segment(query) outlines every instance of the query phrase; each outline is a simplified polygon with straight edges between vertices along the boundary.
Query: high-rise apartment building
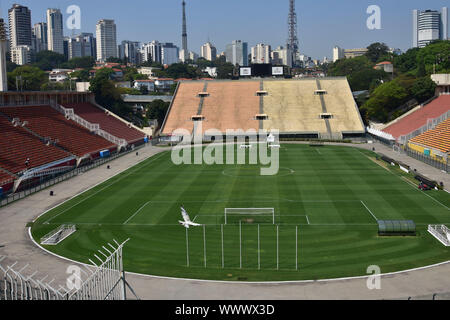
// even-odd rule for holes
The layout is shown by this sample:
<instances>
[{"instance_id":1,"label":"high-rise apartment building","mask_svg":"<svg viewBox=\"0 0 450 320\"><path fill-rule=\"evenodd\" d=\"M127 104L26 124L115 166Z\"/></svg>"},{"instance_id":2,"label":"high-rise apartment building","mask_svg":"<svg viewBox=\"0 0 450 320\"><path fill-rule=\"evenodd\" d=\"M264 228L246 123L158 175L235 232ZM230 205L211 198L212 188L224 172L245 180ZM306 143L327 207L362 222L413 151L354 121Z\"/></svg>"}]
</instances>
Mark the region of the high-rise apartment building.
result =
<instances>
[{"instance_id":1,"label":"high-rise apartment building","mask_svg":"<svg viewBox=\"0 0 450 320\"><path fill-rule=\"evenodd\" d=\"M270 45L262 44L258 44L254 47L252 47L251 52L251 62L254 64L267 64L271 62L271 47Z\"/></svg>"},{"instance_id":2,"label":"high-rise apartment building","mask_svg":"<svg viewBox=\"0 0 450 320\"><path fill-rule=\"evenodd\" d=\"M32 46L36 53L40 52L41 51L48 50L48 34L47 23L43 22L39 22L41 23L36 23L33 27L32 33L32 37L33 41Z\"/></svg>"},{"instance_id":3,"label":"high-rise apartment building","mask_svg":"<svg viewBox=\"0 0 450 320\"><path fill-rule=\"evenodd\" d=\"M47 9L47 20L48 46L48 50L61 54L64 54L64 46L63 23L63 17L61 11L58 9Z\"/></svg>"},{"instance_id":4,"label":"high-rise apartment building","mask_svg":"<svg viewBox=\"0 0 450 320\"><path fill-rule=\"evenodd\" d=\"M144 44L141 49L142 61L145 62L149 62L162 63L161 52L161 45L162 44L157 41L152 41L152 42Z\"/></svg>"},{"instance_id":5,"label":"high-rise apartment building","mask_svg":"<svg viewBox=\"0 0 450 320\"><path fill-rule=\"evenodd\" d=\"M233 43L227 45L226 48L226 61L232 63L233 65L248 66L248 43L244 42L240 40L235 40L231 42Z\"/></svg>"},{"instance_id":6,"label":"high-rise apartment building","mask_svg":"<svg viewBox=\"0 0 450 320\"><path fill-rule=\"evenodd\" d=\"M7 70L6 55L8 48L7 50L8 45L6 28L4 20L0 17L0 92L7 92L8 90Z\"/></svg>"},{"instance_id":7,"label":"high-rise apartment building","mask_svg":"<svg viewBox=\"0 0 450 320\"><path fill-rule=\"evenodd\" d=\"M118 58L117 34L116 25L114 20L107 19L103 19L98 22L96 26L97 48L97 61L106 61L108 58L113 57Z\"/></svg>"},{"instance_id":8,"label":"high-rise apartment building","mask_svg":"<svg viewBox=\"0 0 450 320\"><path fill-rule=\"evenodd\" d=\"M68 38L67 51L68 59L72 59L78 57L95 57L95 39L92 33L82 33L82 34Z\"/></svg>"},{"instance_id":9,"label":"high-rise apartment building","mask_svg":"<svg viewBox=\"0 0 450 320\"><path fill-rule=\"evenodd\" d=\"M293 55L290 49L280 46L271 52L271 56L272 64L277 65L285 65L291 67L292 67L293 61Z\"/></svg>"},{"instance_id":10,"label":"high-rise apartment building","mask_svg":"<svg viewBox=\"0 0 450 320\"><path fill-rule=\"evenodd\" d=\"M140 64L141 60L140 43L135 41L131 41L125 40L119 45L119 58L132 64Z\"/></svg>"},{"instance_id":11,"label":"high-rise apartment building","mask_svg":"<svg viewBox=\"0 0 450 320\"><path fill-rule=\"evenodd\" d=\"M14 4L12 8L8 12L9 24L10 46L11 49L20 46L24 45L32 47L31 12L28 7Z\"/></svg>"},{"instance_id":12,"label":"high-rise apartment building","mask_svg":"<svg viewBox=\"0 0 450 320\"><path fill-rule=\"evenodd\" d=\"M179 61L179 48L172 43L163 43L161 46L161 60L163 65L169 65L180 62Z\"/></svg>"},{"instance_id":13,"label":"high-rise apartment building","mask_svg":"<svg viewBox=\"0 0 450 320\"><path fill-rule=\"evenodd\" d=\"M200 55L203 58L209 61L213 61L216 60L217 53L217 49L209 42L208 42L201 46Z\"/></svg>"},{"instance_id":14,"label":"high-rise apartment building","mask_svg":"<svg viewBox=\"0 0 450 320\"><path fill-rule=\"evenodd\" d=\"M444 40L448 39L448 8L444 7L441 12L433 10L427 10L423 11L417 10L413 10L413 47L423 48L431 42L435 40Z\"/></svg>"}]
</instances>

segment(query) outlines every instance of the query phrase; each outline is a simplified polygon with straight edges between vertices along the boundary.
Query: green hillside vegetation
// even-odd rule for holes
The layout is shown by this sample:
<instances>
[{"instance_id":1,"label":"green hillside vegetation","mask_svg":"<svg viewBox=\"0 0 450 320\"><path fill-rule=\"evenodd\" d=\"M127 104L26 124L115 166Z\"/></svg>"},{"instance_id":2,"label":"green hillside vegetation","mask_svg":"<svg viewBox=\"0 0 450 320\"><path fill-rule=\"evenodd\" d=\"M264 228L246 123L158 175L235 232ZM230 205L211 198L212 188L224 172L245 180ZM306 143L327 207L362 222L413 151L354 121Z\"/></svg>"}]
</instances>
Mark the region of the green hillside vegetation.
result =
<instances>
[{"instance_id":1,"label":"green hillside vegetation","mask_svg":"<svg viewBox=\"0 0 450 320\"><path fill-rule=\"evenodd\" d=\"M393 120L408 110L408 106L416 105L425 102L434 96L436 86L429 76L434 73L450 73L450 41L435 41L423 49L413 48L400 55L391 54L385 44L376 43L369 46L367 55L351 59L341 59L330 65L328 69L328 76L346 76L353 91L369 90L369 95L364 95L356 98L365 122L371 120L385 122ZM394 74L389 74L381 70L374 70L375 64L388 60L394 64Z\"/></svg>"}]
</instances>

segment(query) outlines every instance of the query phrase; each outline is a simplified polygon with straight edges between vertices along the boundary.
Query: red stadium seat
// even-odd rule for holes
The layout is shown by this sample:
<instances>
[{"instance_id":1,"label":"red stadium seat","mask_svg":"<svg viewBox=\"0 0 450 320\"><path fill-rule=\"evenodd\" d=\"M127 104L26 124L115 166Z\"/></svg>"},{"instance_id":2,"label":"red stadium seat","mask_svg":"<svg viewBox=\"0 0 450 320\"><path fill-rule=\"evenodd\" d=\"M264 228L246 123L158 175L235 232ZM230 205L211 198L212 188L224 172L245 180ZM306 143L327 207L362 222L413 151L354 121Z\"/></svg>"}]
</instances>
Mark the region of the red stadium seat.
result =
<instances>
[{"instance_id":1,"label":"red stadium seat","mask_svg":"<svg viewBox=\"0 0 450 320\"><path fill-rule=\"evenodd\" d=\"M70 108L74 109L75 114L76 114L87 121L93 124L99 124L101 129L116 137L127 140L126 141L130 144L136 143L144 140L145 134L133 128L128 126L122 121L111 115L106 114L104 110L101 109L90 103L70 103L62 105L63 107Z\"/></svg>"},{"instance_id":2,"label":"red stadium seat","mask_svg":"<svg viewBox=\"0 0 450 320\"><path fill-rule=\"evenodd\" d=\"M26 127L44 138L49 138L54 142L56 139L58 145L76 156L81 157L90 154L97 154L101 151L107 149L111 150L117 147L114 144L99 136L89 132L88 130L74 122L65 118L64 115L58 112L49 106L22 106L20 107L4 107L0 108L0 112L12 118L19 118L21 122L26 121Z\"/></svg>"}]
</instances>

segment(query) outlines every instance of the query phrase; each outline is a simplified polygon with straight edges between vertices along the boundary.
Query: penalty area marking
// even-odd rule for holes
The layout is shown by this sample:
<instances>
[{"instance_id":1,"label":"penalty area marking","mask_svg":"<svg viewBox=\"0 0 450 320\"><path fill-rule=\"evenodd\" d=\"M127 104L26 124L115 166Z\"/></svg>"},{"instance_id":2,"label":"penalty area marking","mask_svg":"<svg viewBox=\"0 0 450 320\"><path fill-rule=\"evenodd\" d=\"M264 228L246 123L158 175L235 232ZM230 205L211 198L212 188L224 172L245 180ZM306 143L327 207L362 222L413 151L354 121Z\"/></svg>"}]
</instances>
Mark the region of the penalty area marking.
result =
<instances>
[{"instance_id":1,"label":"penalty area marking","mask_svg":"<svg viewBox=\"0 0 450 320\"><path fill-rule=\"evenodd\" d=\"M128 219L122 224L125 225L130 221L145 207L150 203L152 202L150 201L147 202L140 208Z\"/></svg>"},{"instance_id":2,"label":"penalty area marking","mask_svg":"<svg viewBox=\"0 0 450 320\"><path fill-rule=\"evenodd\" d=\"M44 224L48 224L51 221L70 210L104 190L110 187L123 179L136 172L142 169L147 167L147 165L162 157L167 152L162 152L155 155L122 171L121 171L109 178L104 181L100 182L92 187L81 193L76 195L67 201L69 201L78 197L100 185L105 183L122 174L129 170L132 170L128 173L123 175L113 182L107 185L73 205L47 220ZM67 202L63 202L55 207L43 213L41 216L52 210L61 206ZM144 165L141 167L142 163ZM146 163L144 162L149 161Z\"/></svg>"},{"instance_id":3,"label":"penalty area marking","mask_svg":"<svg viewBox=\"0 0 450 320\"><path fill-rule=\"evenodd\" d=\"M360 200L362 201L360 201L366 209L372 216L375 220L376 221L378 222L379 221L375 215L373 213L367 206L364 202L365 201Z\"/></svg>"}]
</instances>

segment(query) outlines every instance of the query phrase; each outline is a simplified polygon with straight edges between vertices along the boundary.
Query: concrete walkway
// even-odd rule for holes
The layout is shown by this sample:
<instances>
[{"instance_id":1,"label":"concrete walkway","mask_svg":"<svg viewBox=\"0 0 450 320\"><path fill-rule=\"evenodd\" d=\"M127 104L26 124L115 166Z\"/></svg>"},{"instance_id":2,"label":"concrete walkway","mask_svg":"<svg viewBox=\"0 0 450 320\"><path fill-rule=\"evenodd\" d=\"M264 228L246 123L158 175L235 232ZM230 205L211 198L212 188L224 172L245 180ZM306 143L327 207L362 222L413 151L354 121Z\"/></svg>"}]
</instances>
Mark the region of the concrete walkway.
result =
<instances>
[{"instance_id":1,"label":"concrete walkway","mask_svg":"<svg viewBox=\"0 0 450 320\"><path fill-rule=\"evenodd\" d=\"M249 299L261 300L274 299L298 300L303 299L405 299L409 297L416 297L429 300L437 292L441 298L448 298L450 289L450 263L430 268L382 277L381 290L367 290L367 278L330 281L299 283L269 284L229 283L166 279L127 274L127 279L139 296L144 299L182 300L189 299L214 299L221 300L229 298L234 300ZM167 149L148 146L140 150L138 156L132 153L110 162L111 170L106 170L106 164L86 173L52 187L55 197L49 197L49 190L42 191L22 200L0 209L0 256L7 256L1 264L5 266L19 260L19 266L30 265L28 273L38 270L40 275L48 274L64 287L67 278L66 269L72 263L45 252L33 244L25 227L28 222L32 221L45 211L148 158ZM380 144L373 145L355 145L361 148L371 149L375 147L378 151L406 163L431 178L443 182L449 187L448 175L413 159L401 157Z\"/></svg>"}]
</instances>

